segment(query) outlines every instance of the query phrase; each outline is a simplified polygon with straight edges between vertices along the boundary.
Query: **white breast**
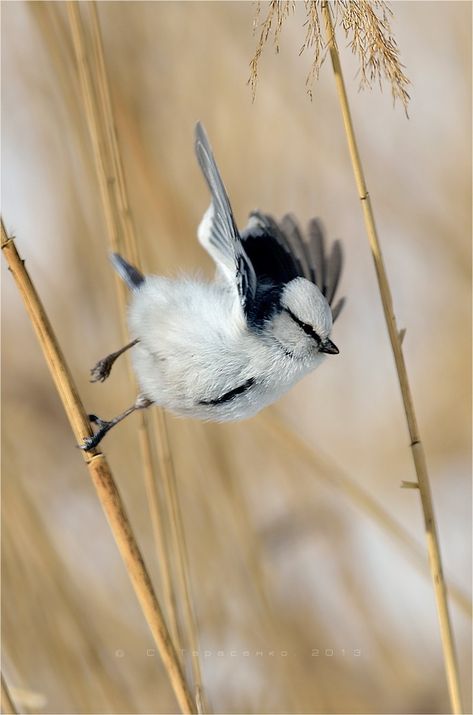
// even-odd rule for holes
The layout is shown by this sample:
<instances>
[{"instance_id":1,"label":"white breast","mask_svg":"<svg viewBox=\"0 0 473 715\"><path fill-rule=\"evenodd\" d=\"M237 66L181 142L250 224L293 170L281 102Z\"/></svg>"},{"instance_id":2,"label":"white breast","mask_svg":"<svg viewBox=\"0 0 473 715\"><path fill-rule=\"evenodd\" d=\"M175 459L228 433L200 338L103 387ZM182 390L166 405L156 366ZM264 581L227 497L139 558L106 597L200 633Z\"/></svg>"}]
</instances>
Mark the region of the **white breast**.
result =
<instances>
[{"instance_id":1,"label":"white breast","mask_svg":"<svg viewBox=\"0 0 473 715\"><path fill-rule=\"evenodd\" d=\"M133 350L133 364L142 392L151 400L175 413L207 420L221 421L242 419L253 415L265 406L276 400L315 365L302 365L287 357L277 345L263 340L247 328L235 295L225 284L209 283L188 279L176 281L159 277L149 277L134 295L129 311L129 322L132 335L141 341ZM227 401L212 405L202 405L201 401L215 400L250 380L255 380L251 388Z\"/></svg>"}]
</instances>

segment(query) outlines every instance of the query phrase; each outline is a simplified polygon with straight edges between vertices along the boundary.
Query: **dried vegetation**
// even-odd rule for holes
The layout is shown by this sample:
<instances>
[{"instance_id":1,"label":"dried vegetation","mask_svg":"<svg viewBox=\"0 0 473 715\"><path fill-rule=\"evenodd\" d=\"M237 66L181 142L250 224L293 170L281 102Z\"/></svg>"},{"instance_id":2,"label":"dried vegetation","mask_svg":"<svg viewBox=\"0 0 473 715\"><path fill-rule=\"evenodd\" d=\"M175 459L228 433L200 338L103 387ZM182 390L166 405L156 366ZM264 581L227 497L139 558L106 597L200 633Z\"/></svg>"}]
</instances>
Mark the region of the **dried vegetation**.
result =
<instances>
[{"instance_id":1,"label":"dried vegetation","mask_svg":"<svg viewBox=\"0 0 473 715\"><path fill-rule=\"evenodd\" d=\"M104 386L89 385L88 367L122 340L124 300L116 295L106 257L108 245L116 245L135 262L139 245L143 268L167 274L199 263L211 270L194 241L195 228L208 198L192 159L192 127L200 117L210 132L238 215L246 214L255 201L278 214L292 208L304 219L323 209L326 226L344 237L350 268L343 281L350 298L347 320L338 327L344 347L340 365L329 365L269 412L245 424L210 425L167 419L157 412L146 427L135 417L104 445L184 670L199 708L223 712L446 712L449 708L438 649L437 628L414 493L397 487L412 478L391 363L385 352L369 256L361 251L357 207L344 180L351 168L330 148L342 141L330 110L332 92L321 84L320 125L303 92L300 102L293 92L300 70L269 63L273 85L260 81L259 100L250 108L244 74L251 41L234 52L234 37L246 38L252 7L244 3L108 3L73 6L77 42L73 44L65 3L9 3L5 10L10 78L5 93L6 170L13 179L5 188L4 215L39 289L87 408L108 416L127 404L134 390L123 366ZM9 275L4 272L4 299L3 642L4 708L26 712L175 712L176 699L92 489L37 349ZM412 193L402 197L400 187L411 180L400 147L390 158L392 185L377 201L387 223L416 232L416 241L398 238L391 253L396 294L410 299L400 305L408 328L405 340L418 391L440 506L450 594L457 624L464 693L469 691L471 645L465 510L470 433L464 395L469 373L466 224L463 141L425 157L445 199L441 205L422 193L415 175ZM333 16L341 26L345 15L354 51L364 53L361 82L393 81L393 95L407 104L405 82L383 2L372 4L379 31L362 29L366 3L338 3ZM255 81L262 47L273 35L283 53L281 31L293 8L285 3L271 3L260 27L264 30L251 68ZM317 4L308 2L305 46L316 58L311 70L314 78L328 49ZM432 6L429 17L461 38L464 14ZM421 18L406 3L402 12L414 23L412 46L419 48ZM364 139L371 167L390 145ZM457 351L433 337L439 323L452 329ZM437 281L456 305L432 297L431 285ZM202 50L202 36L211 28L216 45ZM419 133L434 130L430 114L419 121ZM463 76L455 64L447 88ZM392 196L405 210L390 215ZM86 69L79 83L75 56ZM448 202L459 207L453 219ZM316 168L309 148L316 145ZM455 137L462 138L457 115Z\"/></svg>"},{"instance_id":2,"label":"dried vegetation","mask_svg":"<svg viewBox=\"0 0 473 715\"><path fill-rule=\"evenodd\" d=\"M339 26L344 30L347 42L359 61L359 89L370 88L376 83L382 89L383 79L390 86L394 102L399 99L407 113L409 98L407 89L410 82L404 71L396 41L391 27L392 11L384 0L334 0L330 5L334 18L335 27ZM250 64L250 83L254 97L256 92L259 62L265 45L272 36L276 51L279 52L282 31L285 21L296 9L296 3L292 0L272 0L268 4L267 15L261 20L261 3L258 3L255 15L254 30L258 35L257 47ZM324 3L319 0L304 0L306 17L304 24L306 33L300 52L311 51L313 58L310 71L306 79L307 90L312 97L313 81L319 77L319 72L327 54L328 45L323 28L322 7Z\"/></svg>"}]
</instances>

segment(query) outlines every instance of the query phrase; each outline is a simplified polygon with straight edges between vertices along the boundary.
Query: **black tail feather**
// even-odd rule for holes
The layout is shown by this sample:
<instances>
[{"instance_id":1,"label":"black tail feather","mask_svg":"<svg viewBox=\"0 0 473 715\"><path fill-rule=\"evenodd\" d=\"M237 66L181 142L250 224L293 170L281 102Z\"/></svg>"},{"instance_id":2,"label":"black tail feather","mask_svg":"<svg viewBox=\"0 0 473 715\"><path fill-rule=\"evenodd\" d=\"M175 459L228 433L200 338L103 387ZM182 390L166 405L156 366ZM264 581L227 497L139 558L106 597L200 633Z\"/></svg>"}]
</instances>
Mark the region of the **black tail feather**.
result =
<instances>
[{"instance_id":1,"label":"black tail feather","mask_svg":"<svg viewBox=\"0 0 473 715\"><path fill-rule=\"evenodd\" d=\"M118 253L111 253L110 259L115 269L131 290L136 290L144 281L144 276L138 269L130 264Z\"/></svg>"}]
</instances>

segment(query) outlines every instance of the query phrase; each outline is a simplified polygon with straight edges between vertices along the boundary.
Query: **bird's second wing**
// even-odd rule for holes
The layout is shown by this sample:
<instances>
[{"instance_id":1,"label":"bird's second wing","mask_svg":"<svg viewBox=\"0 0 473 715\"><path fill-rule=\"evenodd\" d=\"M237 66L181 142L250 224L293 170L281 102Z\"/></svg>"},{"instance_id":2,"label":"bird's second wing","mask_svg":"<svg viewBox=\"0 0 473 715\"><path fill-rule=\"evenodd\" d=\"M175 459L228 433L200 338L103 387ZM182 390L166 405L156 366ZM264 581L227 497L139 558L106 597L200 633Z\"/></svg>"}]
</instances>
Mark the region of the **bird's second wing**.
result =
<instances>
[{"instance_id":1,"label":"bird's second wing","mask_svg":"<svg viewBox=\"0 0 473 715\"><path fill-rule=\"evenodd\" d=\"M276 285L284 285L294 278L305 275L299 257L294 251L285 233L272 217L254 210L250 215L249 223L242 233L241 237L245 251L250 259L258 282L269 283Z\"/></svg>"},{"instance_id":2,"label":"bird's second wing","mask_svg":"<svg viewBox=\"0 0 473 715\"><path fill-rule=\"evenodd\" d=\"M345 303L345 297L340 298L334 305L334 300L342 272L343 264L343 256L341 244L339 240L334 240L329 254L326 253L324 231L322 223L319 219L315 218L309 222L308 231L308 247L310 264L314 272L314 277L313 281L319 288L327 300L331 308L333 321L337 319Z\"/></svg>"},{"instance_id":3,"label":"bird's second wing","mask_svg":"<svg viewBox=\"0 0 473 715\"><path fill-rule=\"evenodd\" d=\"M317 219L312 219L309 223L307 239L303 236L294 217L288 213L279 224L270 216L256 211L251 214L248 225L242 233L242 240L245 251L254 269L257 282L265 282L277 285L285 284L294 278L303 277L317 285L331 306L333 319L337 318L345 302L344 298L333 304L342 269L342 252L340 242L334 241L330 254L326 256L324 232L321 222Z\"/></svg>"},{"instance_id":4,"label":"bird's second wing","mask_svg":"<svg viewBox=\"0 0 473 715\"><path fill-rule=\"evenodd\" d=\"M212 201L198 229L198 235L199 241L210 254L225 275L236 287L243 310L247 315L256 294L256 276L252 265L243 247L239 233L235 223L230 203L207 137L202 125L198 123L196 127L195 150L199 164L211 193Z\"/></svg>"}]
</instances>

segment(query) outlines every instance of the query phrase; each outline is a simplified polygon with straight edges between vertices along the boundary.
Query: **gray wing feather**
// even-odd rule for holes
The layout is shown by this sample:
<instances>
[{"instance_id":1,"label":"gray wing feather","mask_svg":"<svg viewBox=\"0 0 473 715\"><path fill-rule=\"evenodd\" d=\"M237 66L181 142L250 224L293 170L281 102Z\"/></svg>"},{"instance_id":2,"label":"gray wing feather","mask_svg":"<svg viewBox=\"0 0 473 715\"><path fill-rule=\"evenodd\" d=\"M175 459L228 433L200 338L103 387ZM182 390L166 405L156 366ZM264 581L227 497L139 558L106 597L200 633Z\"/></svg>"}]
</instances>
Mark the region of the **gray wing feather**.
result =
<instances>
[{"instance_id":1,"label":"gray wing feather","mask_svg":"<svg viewBox=\"0 0 473 715\"><path fill-rule=\"evenodd\" d=\"M330 255L326 263L326 273L325 280L326 290L325 294L328 302L331 304L335 294L340 278L342 267L342 252L340 243L338 240L333 243Z\"/></svg>"},{"instance_id":2,"label":"gray wing feather","mask_svg":"<svg viewBox=\"0 0 473 715\"><path fill-rule=\"evenodd\" d=\"M325 242L323 225L319 219L315 218L309 222L308 232L309 244L309 249L311 257L311 262L315 270L315 283L325 295L326 276L325 275L326 268L325 249Z\"/></svg>"},{"instance_id":3,"label":"gray wing feather","mask_svg":"<svg viewBox=\"0 0 473 715\"><path fill-rule=\"evenodd\" d=\"M217 166L205 131L199 121L196 126L195 151L199 164L212 196L212 204L206 214L199 230L199 240L212 256L217 263L221 263L235 280L243 308L254 298L256 291L256 276L252 265L243 248L239 232L236 226L228 196Z\"/></svg>"},{"instance_id":4,"label":"gray wing feather","mask_svg":"<svg viewBox=\"0 0 473 715\"><path fill-rule=\"evenodd\" d=\"M341 297L343 298L339 299L333 308L331 308L332 312L332 321L335 322L344 306L346 301L345 297Z\"/></svg>"},{"instance_id":5,"label":"gray wing feather","mask_svg":"<svg viewBox=\"0 0 473 715\"><path fill-rule=\"evenodd\" d=\"M286 214L281 221L281 228L286 236L293 253L295 254L301 265L305 277L315 283L315 274L310 255L308 245L303 239L302 235L295 217L290 214Z\"/></svg>"},{"instance_id":6,"label":"gray wing feather","mask_svg":"<svg viewBox=\"0 0 473 715\"><path fill-rule=\"evenodd\" d=\"M196 126L195 150L198 161L211 193L214 210L213 220L215 231L214 241L219 244L220 249L230 257L235 253L231 242L240 241L239 236L228 197L211 149L207 136L200 122Z\"/></svg>"},{"instance_id":7,"label":"gray wing feather","mask_svg":"<svg viewBox=\"0 0 473 715\"><path fill-rule=\"evenodd\" d=\"M325 232L321 221L317 218L310 220L308 228L308 242L305 241L294 218L290 215L284 217L281 222L281 227L287 238L303 269L304 276L316 284L327 300L332 309L333 322L338 317L345 303L345 298L340 299L333 308L333 302L340 279L343 265L343 255L340 241L334 241L328 257L325 248Z\"/></svg>"}]
</instances>

